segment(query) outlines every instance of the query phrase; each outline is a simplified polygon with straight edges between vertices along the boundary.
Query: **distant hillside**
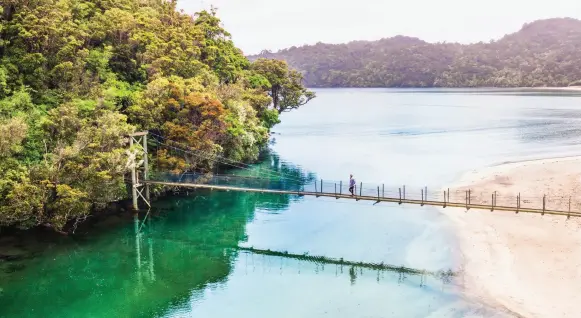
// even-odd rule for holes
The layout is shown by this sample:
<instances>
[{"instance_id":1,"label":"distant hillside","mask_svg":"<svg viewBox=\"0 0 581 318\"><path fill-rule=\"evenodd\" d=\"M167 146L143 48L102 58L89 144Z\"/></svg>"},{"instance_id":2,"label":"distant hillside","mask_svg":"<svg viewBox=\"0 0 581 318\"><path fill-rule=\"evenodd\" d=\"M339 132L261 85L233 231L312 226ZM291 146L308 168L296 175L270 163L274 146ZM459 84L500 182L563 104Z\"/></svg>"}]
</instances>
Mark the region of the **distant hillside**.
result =
<instances>
[{"instance_id":1,"label":"distant hillside","mask_svg":"<svg viewBox=\"0 0 581 318\"><path fill-rule=\"evenodd\" d=\"M251 60L261 57L283 59L304 73L306 84L313 87L508 87L568 86L573 85L581 85L581 21L569 18L536 21L523 26L521 30L495 41L465 45L454 43L428 43L416 38L401 36L374 41L358 41L337 45L321 43L299 47L294 47L274 53L263 51L260 55L250 56Z\"/></svg>"}]
</instances>

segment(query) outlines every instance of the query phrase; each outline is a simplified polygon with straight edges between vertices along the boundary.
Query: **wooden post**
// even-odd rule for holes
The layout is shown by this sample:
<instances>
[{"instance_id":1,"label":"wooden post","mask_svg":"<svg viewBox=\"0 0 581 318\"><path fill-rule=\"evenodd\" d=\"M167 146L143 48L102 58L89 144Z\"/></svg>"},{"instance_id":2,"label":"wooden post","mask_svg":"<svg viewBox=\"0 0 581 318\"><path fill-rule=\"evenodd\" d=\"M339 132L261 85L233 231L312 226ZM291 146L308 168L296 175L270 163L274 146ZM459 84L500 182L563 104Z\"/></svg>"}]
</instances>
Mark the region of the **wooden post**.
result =
<instances>
[{"instance_id":1,"label":"wooden post","mask_svg":"<svg viewBox=\"0 0 581 318\"><path fill-rule=\"evenodd\" d=\"M444 202L443 200L444 203L443 207L446 208L446 191L444 191Z\"/></svg>"},{"instance_id":2,"label":"wooden post","mask_svg":"<svg viewBox=\"0 0 581 318\"><path fill-rule=\"evenodd\" d=\"M340 181L339 193L341 196L342 192L342 181Z\"/></svg>"},{"instance_id":3,"label":"wooden post","mask_svg":"<svg viewBox=\"0 0 581 318\"><path fill-rule=\"evenodd\" d=\"M468 211L468 191L465 191L465 200L466 208Z\"/></svg>"},{"instance_id":4,"label":"wooden post","mask_svg":"<svg viewBox=\"0 0 581 318\"><path fill-rule=\"evenodd\" d=\"M542 215L544 215L545 209L546 195L544 195L543 198L543 210Z\"/></svg>"},{"instance_id":5,"label":"wooden post","mask_svg":"<svg viewBox=\"0 0 581 318\"><path fill-rule=\"evenodd\" d=\"M317 183L315 180L314 184L315 182L315 192L317 198L318 196L317 192L318 194Z\"/></svg>"},{"instance_id":6,"label":"wooden post","mask_svg":"<svg viewBox=\"0 0 581 318\"><path fill-rule=\"evenodd\" d=\"M399 189L399 203L401 206L402 202L402 191L400 187Z\"/></svg>"},{"instance_id":7,"label":"wooden post","mask_svg":"<svg viewBox=\"0 0 581 318\"><path fill-rule=\"evenodd\" d=\"M323 179L321 179L321 185L320 192L323 193Z\"/></svg>"},{"instance_id":8,"label":"wooden post","mask_svg":"<svg viewBox=\"0 0 581 318\"><path fill-rule=\"evenodd\" d=\"M424 189L421 189L421 206L425 205L424 204Z\"/></svg>"},{"instance_id":9,"label":"wooden post","mask_svg":"<svg viewBox=\"0 0 581 318\"><path fill-rule=\"evenodd\" d=\"M517 196L517 205L516 214L520 213L519 212L520 206L520 192Z\"/></svg>"},{"instance_id":10,"label":"wooden post","mask_svg":"<svg viewBox=\"0 0 581 318\"><path fill-rule=\"evenodd\" d=\"M137 187L136 189L137 184L137 180L136 169L137 169L136 165L136 161L134 157L132 156L133 159L131 164L132 164L131 174L132 182L132 198L133 208L134 210L138 210L138 200ZM130 149L132 149L134 144L134 139L131 135L130 140Z\"/></svg>"},{"instance_id":11,"label":"wooden post","mask_svg":"<svg viewBox=\"0 0 581 318\"><path fill-rule=\"evenodd\" d=\"M336 183L334 184L335 188L335 193L334 191L336 198L337 196L337 184Z\"/></svg>"},{"instance_id":12,"label":"wooden post","mask_svg":"<svg viewBox=\"0 0 581 318\"><path fill-rule=\"evenodd\" d=\"M360 184L360 190L359 188L360 192L359 196L361 197L362 191L362 181Z\"/></svg>"},{"instance_id":13,"label":"wooden post","mask_svg":"<svg viewBox=\"0 0 581 318\"><path fill-rule=\"evenodd\" d=\"M427 186L425 186L425 192L424 190L425 196L425 201L429 201L426 199L428 199L428 195Z\"/></svg>"},{"instance_id":14,"label":"wooden post","mask_svg":"<svg viewBox=\"0 0 581 318\"><path fill-rule=\"evenodd\" d=\"M571 197L569 197L569 203L567 219L571 218L570 217L571 207Z\"/></svg>"},{"instance_id":15,"label":"wooden post","mask_svg":"<svg viewBox=\"0 0 581 318\"><path fill-rule=\"evenodd\" d=\"M378 185L377 190L377 195L378 197L377 202L380 202L380 189Z\"/></svg>"},{"instance_id":16,"label":"wooden post","mask_svg":"<svg viewBox=\"0 0 581 318\"><path fill-rule=\"evenodd\" d=\"M494 192L491 196L491 211L494 211Z\"/></svg>"},{"instance_id":17,"label":"wooden post","mask_svg":"<svg viewBox=\"0 0 581 318\"><path fill-rule=\"evenodd\" d=\"M385 198L385 195L384 184L382 184L382 197Z\"/></svg>"},{"instance_id":18,"label":"wooden post","mask_svg":"<svg viewBox=\"0 0 581 318\"><path fill-rule=\"evenodd\" d=\"M448 187L447 196L447 202L450 203L450 190Z\"/></svg>"},{"instance_id":19,"label":"wooden post","mask_svg":"<svg viewBox=\"0 0 581 318\"><path fill-rule=\"evenodd\" d=\"M404 186L403 184L403 198L405 201L406 197L405 184Z\"/></svg>"},{"instance_id":20,"label":"wooden post","mask_svg":"<svg viewBox=\"0 0 581 318\"><path fill-rule=\"evenodd\" d=\"M471 189L469 189L468 192L468 203L470 206L471 202Z\"/></svg>"}]
</instances>

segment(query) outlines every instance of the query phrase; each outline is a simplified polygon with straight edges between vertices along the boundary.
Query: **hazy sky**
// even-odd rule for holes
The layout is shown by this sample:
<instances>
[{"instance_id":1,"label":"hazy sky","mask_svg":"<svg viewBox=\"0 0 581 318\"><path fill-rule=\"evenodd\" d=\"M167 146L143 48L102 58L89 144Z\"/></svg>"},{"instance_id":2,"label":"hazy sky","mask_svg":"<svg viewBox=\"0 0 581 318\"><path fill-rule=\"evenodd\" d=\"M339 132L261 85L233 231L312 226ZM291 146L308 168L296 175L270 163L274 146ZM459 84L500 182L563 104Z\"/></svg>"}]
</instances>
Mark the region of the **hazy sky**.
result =
<instances>
[{"instance_id":1,"label":"hazy sky","mask_svg":"<svg viewBox=\"0 0 581 318\"><path fill-rule=\"evenodd\" d=\"M218 14L227 30L232 33L235 43L247 54L257 53L263 49L277 50L288 47L319 42L330 43L342 43L354 40L374 40L399 34L417 37L430 42L442 41L468 43L496 39L506 34L517 31L524 23L539 19L558 17L571 17L581 19L581 0L487 0L481 1L459 0L347 0L178 0L179 6L187 12L194 12L214 4L218 9Z\"/></svg>"}]
</instances>

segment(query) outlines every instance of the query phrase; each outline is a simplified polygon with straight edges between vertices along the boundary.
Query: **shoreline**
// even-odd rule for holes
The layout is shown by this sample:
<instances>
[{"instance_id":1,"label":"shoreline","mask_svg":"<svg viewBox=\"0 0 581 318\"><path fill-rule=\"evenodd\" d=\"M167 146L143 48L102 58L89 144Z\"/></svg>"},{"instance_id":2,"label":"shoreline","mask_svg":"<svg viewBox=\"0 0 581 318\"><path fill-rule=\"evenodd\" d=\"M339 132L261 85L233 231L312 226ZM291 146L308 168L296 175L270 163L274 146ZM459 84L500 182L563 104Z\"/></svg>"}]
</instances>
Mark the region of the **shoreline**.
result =
<instances>
[{"instance_id":1,"label":"shoreline","mask_svg":"<svg viewBox=\"0 0 581 318\"><path fill-rule=\"evenodd\" d=\"M577 288L581 283L581 220L566 217L533 215L524 213L474 211L457 208L439 208L451 221L459 243L463 273L460 283L467 297L508 312L518 317L577 317L581 311L581 295ZM487 195L476 196L475 200L490 199L487 194L497 191L500 197L515 198L517 193L532 200L548 195L551 207L567 210L568 201L557 197L572 198L575 212L581 210L581 156L571 156L563 158L537 159L490 166L468 172L449 188L462 193L469 188Z\"/></svg>"},{"instance_id":2,"label":"shoreline","mask_svg":"<svg viewBox=\"0 0 581 318\"><path fill-rule=\"evenodd\" d=\"M528 159L519 160L511 161L506 161L492 164L485 166L484 169L515 164L519 164L539 162L546 161L552 161L561 159L564 160L580 158L581 156L581 155L564 155L562 156L556 156L550 157L552 156L544 157L539 157ZM483 168L479 168L481 169L472 169L475 170L482 170ZM465 172L463 176L466 174Z\"/></svg>"},{"instance_id":3,"label":"shoreline","mask_svg":"<svg viewBox=\"0 0 581 318\"><path fill-rule=\"evenodd\" d=\"M524 88L522 89L540 90L544 90L563 91L581 91L581 86L571 86L569 87L540 87Z\"/></svg>"},{"instance_id":4,"label":"shoreline","mask_svg":"<svg viewBox=\"0 0 581 318\"><path fill-rule=\"evenodd\" d=\"M309 89L325 90L336 89L395 89L404 91L407 90L415 90L422 89L420 90L439 89L462 90L478 90L507 91L540 91L573 92L581 92L581 86L574 86L552 87L542 86L544 87L488 87L484 86L478 87L434 87L436 86L428 87L386 87L384 86L370 87L347 86L341 87L315 86L308 86Z\"/></svg>"}]
</instances>

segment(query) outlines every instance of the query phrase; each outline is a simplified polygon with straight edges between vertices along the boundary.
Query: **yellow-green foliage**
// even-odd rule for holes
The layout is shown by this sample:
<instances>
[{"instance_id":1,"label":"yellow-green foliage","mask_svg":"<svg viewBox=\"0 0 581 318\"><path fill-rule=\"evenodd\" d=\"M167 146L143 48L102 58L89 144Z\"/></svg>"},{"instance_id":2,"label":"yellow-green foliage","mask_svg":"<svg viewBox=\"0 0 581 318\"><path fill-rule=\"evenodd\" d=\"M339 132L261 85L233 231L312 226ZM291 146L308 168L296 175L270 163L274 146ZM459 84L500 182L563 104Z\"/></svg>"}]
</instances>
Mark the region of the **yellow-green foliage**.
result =
<instances>
[{"instance_id":1,"label":"yellow-green foliage","mask_svg":"<svg viewBox=\"0 0 581 318\"><path fill-rule=\"evenodd\" d=\"M149 130L186 144L190 148L239 160L254 160L267 141L269 129L278 122L278 112L273 110L268 72L257 71L233 43L228 32L222 28L214 10L199 12L193 16L177 11L175 1L143 0L5 0L0 5L0 140L0 225L27 228L42 224L61 229L70 221L82 219L94 208L127 197L124 176L126 172L126 135L137 130ZM178 171L196 168L210 169L214 161L175 157L161 150L152 164L160 164L162 169ZM299 101L304 90L299 79L298 95L292 97Z\"/></svg>"}]
</instances>

